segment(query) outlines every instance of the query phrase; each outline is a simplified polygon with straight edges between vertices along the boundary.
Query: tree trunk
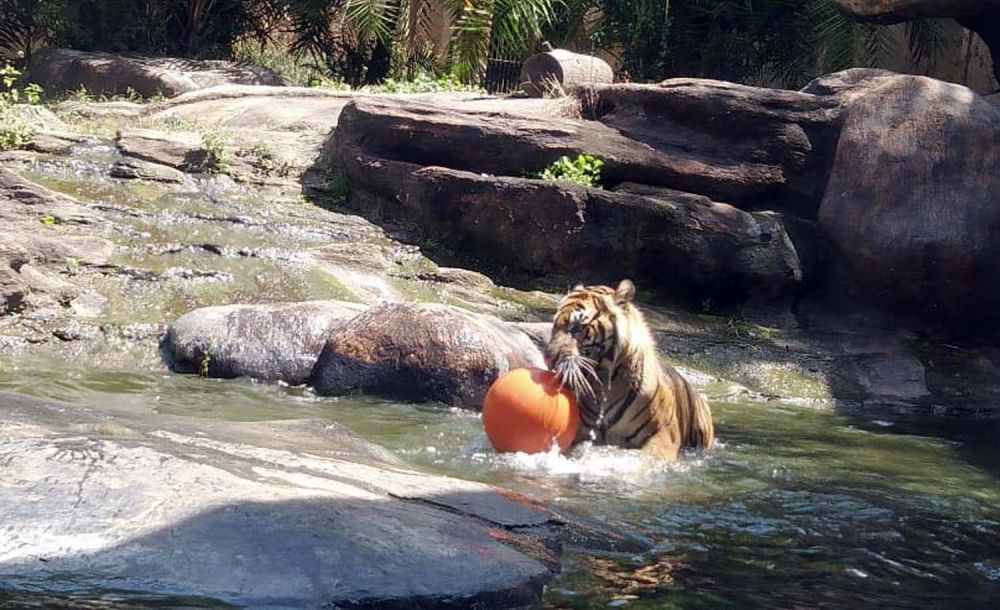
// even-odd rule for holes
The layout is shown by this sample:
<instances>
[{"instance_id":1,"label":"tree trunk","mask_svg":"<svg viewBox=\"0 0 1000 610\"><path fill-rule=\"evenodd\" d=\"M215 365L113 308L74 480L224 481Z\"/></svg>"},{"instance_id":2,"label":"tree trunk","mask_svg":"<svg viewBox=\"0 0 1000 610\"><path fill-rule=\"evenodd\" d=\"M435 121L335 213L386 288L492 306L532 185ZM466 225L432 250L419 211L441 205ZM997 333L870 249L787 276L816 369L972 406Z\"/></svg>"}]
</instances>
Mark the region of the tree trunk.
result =
<instances>
[{"instance_id":1,"label":"tree trunk","mask_svg":"<svg viewBox=\"0 0 1000 610\"><path fill-rule=\"evenodd\" d=\"M526 60L521 70L521 85L525 92L534 97L540 97L554 90L561 92L583 84L611 84L615 78L610 66L603 60L594 56L574 53L563 49L556 49L534 55Z\"/></svg>"}]
</instances>

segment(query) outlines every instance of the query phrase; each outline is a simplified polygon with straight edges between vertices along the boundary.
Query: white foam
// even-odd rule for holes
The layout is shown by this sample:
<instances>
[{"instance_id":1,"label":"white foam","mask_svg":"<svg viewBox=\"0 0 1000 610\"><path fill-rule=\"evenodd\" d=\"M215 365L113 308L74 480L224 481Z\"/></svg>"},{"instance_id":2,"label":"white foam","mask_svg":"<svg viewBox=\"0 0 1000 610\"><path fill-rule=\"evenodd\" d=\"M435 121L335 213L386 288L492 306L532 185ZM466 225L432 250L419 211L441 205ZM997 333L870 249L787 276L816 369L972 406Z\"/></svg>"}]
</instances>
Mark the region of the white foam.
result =
<instances>
[{"instance_id":1,"label":"white foam","mask_svg":"<svg viewBox=\"0 0 1000 610\"><path fill-rule=\"evenodd\" d=\"M700 452L683 456L675 462L667 462L642 451L603 446L596 446L586 443L574 449L570 455L563 455L555 445L546 453L529 454L519 452L506 454L478 453L471 457L480 461L488 461L495 468L542 476L571 477L584 482L605 482L610 480L627 485L646 485L652 480L669 478L701 465L705 458Z\"/></svg>"}]
</instances>

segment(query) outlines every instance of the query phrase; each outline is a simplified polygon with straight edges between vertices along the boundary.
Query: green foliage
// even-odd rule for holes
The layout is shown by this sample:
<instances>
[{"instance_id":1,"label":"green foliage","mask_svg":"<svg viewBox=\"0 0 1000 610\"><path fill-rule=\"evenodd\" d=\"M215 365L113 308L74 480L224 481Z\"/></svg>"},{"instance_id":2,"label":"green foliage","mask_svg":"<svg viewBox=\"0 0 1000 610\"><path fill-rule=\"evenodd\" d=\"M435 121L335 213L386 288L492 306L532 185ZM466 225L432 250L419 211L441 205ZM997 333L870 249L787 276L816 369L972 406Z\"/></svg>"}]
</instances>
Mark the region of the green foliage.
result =
<instances>
[{"instance_id":1,"label":"green foliage","mask_svg":"<svg viewBox=\"0 0 1000 610\"><path fill-rule=\"evenodd\" d=\"M446 74L435 78L424 72L420 72L412 80L397 80L389 77L381 83L363 87L362 91L373 93L408 94L442 92L462 92L485 93L484 89L478 86L464 83L454 75Z\"/></svg>"},{"instance_id":2,"label":"green foliage","mask_svg":"<svg viewBox=\"0 0 1000 610\"><path fill-rule=\"evenodd\" d=\"M45 215L41 217L40 216L39 220L43 225L49 227L54 226L59 223L58 219L51 215Z\"/></svg>"},{"instance_id":3,"label":"green foliage","mask_svg":"<svg viewBox=\"0 0 1000 610\"><path fill-rule=\"evenodd\" d=\"M879 66L889 56L902 50L893 48L887 27L854 22L837 8L833 0L640 0L617 2L606 0L565 0L555 19L551 37L554 42L588 50L617 49L621 62L622 80L655 81L674 76L691 76L797 88L820 74L856 66ZM945 50L944 21L926 20L908 23L906 31L907 46L913 60L931 62Z\"/></svg>"},{"instance_id":4,"label":"green foliage","mask_svg":"<svg viewBox=\"0 0 1000 610\"><path fill-rule=\"evenodd\" d=\"M554 162L539 174L540 179L546 180L570 182L579 185L589 187L599 187L602 169L604 164L600 159L586 154L579 154L574 160L567 156L563 156Z\"/></svg>"},{"instance_id":5,"label":"green foliage","mask_svg":"<svg viewBox=\"0 0 1000 610\"><path fill-rule=\"evenodd\" d=\"M248 148L241 149L237 154L242 157L248 158L255 167L262 173L266 175L276 175L285 177L289 175L291 171L291 167L287 162L280 160L270 147L263 143L258 143Z\"/></svg>"},{"instance_id":6,"label":"green foliage","mask_svg":"<svg viewBox=\"0 0 1000 610\"><path fill-rule=\"evenodd\" d=\"M208 173L228 173L230 166L230 159L227 147L227 138L221 132L211 129L205 129L201 134L203 156L201 162L201 169Z\"/></svg>"},{"instance_id":7,"label":"green foliage","mask_svg":"<svg viewBox=\"0 0 1000 610\"><path fill-rule=\"evenodd\" d=\"M57 97L48 99L51 102L67 100L76 102L87 103L128 102L137 104L154 103L161 102L165 99L162 92L147 98L130 86L126 89L125 93L116 95L109 95L105 93L97 93L89 91L86 86L81 84L76 90L69 92Z\"/></svg>"},{"instance_id":8,"label":"green foliage","mask_svg":"<svg viewBox=\"0 0 1000 610\"><path fill-rule=\"evenodd\" d=\"M30 84L21 89L14 87L21 73L7 63L0 71L0 151L12 150L23 147L35 133L35 129L23 112L23 105L38 104L42 94L42 88L36 84Z\"/></svg>"}]
</instances>

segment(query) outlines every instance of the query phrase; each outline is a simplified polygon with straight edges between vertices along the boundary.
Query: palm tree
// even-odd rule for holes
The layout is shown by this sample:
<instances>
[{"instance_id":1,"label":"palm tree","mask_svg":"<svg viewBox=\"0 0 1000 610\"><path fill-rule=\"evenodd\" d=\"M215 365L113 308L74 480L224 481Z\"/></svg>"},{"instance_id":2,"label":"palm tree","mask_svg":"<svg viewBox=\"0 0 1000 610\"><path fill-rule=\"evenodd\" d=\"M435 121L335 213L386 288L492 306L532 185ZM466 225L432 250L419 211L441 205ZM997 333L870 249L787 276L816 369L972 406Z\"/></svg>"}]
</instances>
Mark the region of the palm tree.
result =
<instances>
[{"instance_id":1,"label":"palm tree","mask_svg":"<svg viewBox=\"0 0 1000 610\"><path fill-rule=\"evenodd\" d=\"M346 0L346 13L360 39L380 42L393 47L393 70L404 75L418 65L428 63L447 68L464 80L474 80L481 76L491 51L508 54L524 52L540 40L546 27L552 22L556 6L561 0Z\"/></svg>"}]
</instances>

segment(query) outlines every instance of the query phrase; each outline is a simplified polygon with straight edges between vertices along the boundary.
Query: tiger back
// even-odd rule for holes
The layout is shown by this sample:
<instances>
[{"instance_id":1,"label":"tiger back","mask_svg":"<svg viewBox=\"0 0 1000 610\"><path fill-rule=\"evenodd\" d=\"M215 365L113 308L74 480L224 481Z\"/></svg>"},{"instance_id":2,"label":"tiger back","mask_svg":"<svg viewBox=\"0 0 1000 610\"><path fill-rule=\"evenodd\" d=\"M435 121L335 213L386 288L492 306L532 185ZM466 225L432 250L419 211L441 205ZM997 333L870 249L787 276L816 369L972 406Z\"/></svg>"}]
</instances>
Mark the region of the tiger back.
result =
<instances>
[{"instance_id":1,"label":"tiger back","mask_svg":"<svg viewBox=\"0 0 1000 610\"><path fill-rule=\"evenodd\" d=\"M550 367L577 397L582 423L577 441L592 440L595 444L645 450L665 459L675 459L681 447L711 448L714 441L714 429L709 404L674 368L660 363L653 339L641 313L632 302L636 289L630 280L623 280L615 289L605 286L576 286L562 299L554 318L552 332L546 351L546 359Z\"/></svg>"}]
</instances>

